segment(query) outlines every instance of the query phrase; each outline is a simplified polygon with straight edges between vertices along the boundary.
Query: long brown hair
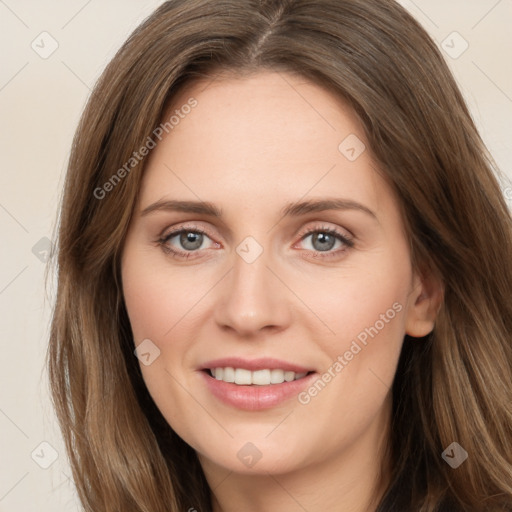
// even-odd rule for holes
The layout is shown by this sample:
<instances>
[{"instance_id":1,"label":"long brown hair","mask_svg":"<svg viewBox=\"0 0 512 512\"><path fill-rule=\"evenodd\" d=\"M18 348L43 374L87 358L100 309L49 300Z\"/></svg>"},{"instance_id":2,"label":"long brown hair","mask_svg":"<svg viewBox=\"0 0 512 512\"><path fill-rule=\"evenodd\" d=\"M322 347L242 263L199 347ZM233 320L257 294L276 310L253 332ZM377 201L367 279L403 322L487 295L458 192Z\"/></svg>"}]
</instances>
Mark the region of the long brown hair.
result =
<instances>
[{"instance_id":1,"label":"long brown hair","mask_svg":"<svg viewBox=\"0 0 512 512\"><path fill-rule=\"evenodd\" d=\"M417 22L394 0L174 0L164 3L132 33L101 76L82 115L74 140L61 207L58 237L58 285L48 356L52 393L81 503L88 512L211 510L210 492L194 450L183 442L166 423L146 390L134 352L132 335L123 300L119 263L124 240L140 187L145 161L131 162L135 151L148 143L178 91L196 79L228 71L242 77L262 69L294 73L322 85L349 102L362 121L372 151L399 199L415 268L436 271L443 281L445 295L433 332L421 340L405 338L393 387L392 435L389 445L392 461L391 483L381 502L378 512L493 511L512 509L512 220L494 173L495 167L479 136L464 101L436 45ZM443 460L441 453L455 441L468 453L468 459L455 470Z\"/></svg>"}]
</instances>

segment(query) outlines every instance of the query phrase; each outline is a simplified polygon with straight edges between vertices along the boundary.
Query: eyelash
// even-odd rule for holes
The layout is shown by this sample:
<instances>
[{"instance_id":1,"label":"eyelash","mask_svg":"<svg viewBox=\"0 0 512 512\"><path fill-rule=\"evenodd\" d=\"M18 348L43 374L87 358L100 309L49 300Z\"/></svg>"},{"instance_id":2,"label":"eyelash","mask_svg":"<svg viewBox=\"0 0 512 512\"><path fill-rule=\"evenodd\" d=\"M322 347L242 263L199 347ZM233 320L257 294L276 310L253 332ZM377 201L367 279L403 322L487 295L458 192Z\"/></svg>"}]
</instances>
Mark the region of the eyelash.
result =
<instances>
[{"instance_id":1,"label":"eyelash","mask_svg":"<svg viewBox=\"0 0 512 512\"><path fill-rule=\"evenodd\" d=\"M321 254L321 257L327 259L338 256L354 246L354 241L333 228L323 226L317 227L307 230L300 235L300 241L303 241L308 235L321 233L331 235L344 244L344 247L335 251L307 251L316 255ZM190 258L195 253L199 250L191 251L179 251L172 248L168 245L169 240L178 235L185 233L201 234L211 238L206 231L196 226L184 226L164 235L157 240L158 243L166 254L170 254L173 258L186 259Z\"/></svg>"}]
</instances>

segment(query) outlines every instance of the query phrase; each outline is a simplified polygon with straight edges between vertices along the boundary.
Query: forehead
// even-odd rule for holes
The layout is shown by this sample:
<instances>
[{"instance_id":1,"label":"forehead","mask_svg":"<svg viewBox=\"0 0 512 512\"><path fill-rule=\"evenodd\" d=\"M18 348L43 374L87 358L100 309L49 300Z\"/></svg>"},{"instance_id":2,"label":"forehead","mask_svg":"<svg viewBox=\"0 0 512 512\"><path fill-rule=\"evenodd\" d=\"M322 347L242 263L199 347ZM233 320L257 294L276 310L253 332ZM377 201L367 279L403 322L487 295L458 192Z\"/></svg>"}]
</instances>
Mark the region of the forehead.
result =
<instances>
[{"instance_id":1,"label":"forehead","mask_svg":"<svg viewBox=\"0 0 512 512\"><path fill-rule=\"evenodd\" d=\"M200 133L202 128L207 131L214 124L225 130L231 129L229 134L236 137L237 142L246 141L246 146L252 141L273 146L282 145L286 149L294 140L298 143L305 139L313 139L324 138L329 134L326 144L333 143L336 150L338 138L346 132L359 132L363 138L363 128L357 116L342 97L325 88L298 75L281 72L260 71L247 76L217 75L191 83L182 89L174 98L168 112L168 116L182 108L192 96L197 99L198 105L186 125ZM183 126L176 126L172 131L176 133L182 131Z\"/></svg>"},{"instance_id":2,"label":"forehead","mask_svg":"<svg viewBox=\"0 0 512 512\"><path fill-rule=\"evenodd\" d=\"M343 99L324 88L296 75L271 72L262 72L245 77L217 76L187 84L174 98L164 120L174 116L173 126L151 153L143 180L141 197L155 201L167 194L222 203L227 197L232 205L238 201L241 207L265 203L280 208L285 197L292 201L304 196L340 195L352 199L371 203L377 209L386 185L377 173L359 118ZM185 108L192 100L196 102L193 108Z\"/></svg>"}]
</instances>

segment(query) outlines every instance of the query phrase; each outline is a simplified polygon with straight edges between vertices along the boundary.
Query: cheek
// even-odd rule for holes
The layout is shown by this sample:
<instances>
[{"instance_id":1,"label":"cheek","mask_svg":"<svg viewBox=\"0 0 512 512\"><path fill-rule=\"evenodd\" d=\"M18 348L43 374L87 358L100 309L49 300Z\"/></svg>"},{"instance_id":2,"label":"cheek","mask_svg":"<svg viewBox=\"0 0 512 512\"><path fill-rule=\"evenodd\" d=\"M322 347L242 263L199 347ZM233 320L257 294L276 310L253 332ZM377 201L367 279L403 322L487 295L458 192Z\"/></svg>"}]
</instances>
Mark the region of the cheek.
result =
<instances>
[{"instance_id":1,"label":"cheek","mask_svg":"<svg viewBox=\"0 0 512 512\"><path fill-rule=\"evenodd\" d=\"M170 273L169 269L156 265L148 265L143 256L136 254L125 259L123 263L123 294L134 337L135 344L146 338L154 340L157 344L173 330L175 325L186 316L193 306L203 294L201 286L202 281L194 282L193 287L189 281L184 282L179 273Z\"/></svg>"},{"instance_id":2,"label":"cheek","mask_svg":"<svg viewBox=\"0 0 512 512\"><path fill-rule=\"evenodd\" d=\"M309 388L299 395L300 406L297 412L298 422L311 439L331 439L318 450L317 455L327 457L334 446L351 446L357 438L383 410L393 382L405 332L405 314L411 275L405 270L384 264L378 269L374 267L371 272L359 273L354 268L334 283L320 282L314 293L309 289L309 304L335 334L330 333L325 329L326 335L317 338L317 346L325 355L325 364L319 377ZM312 418L320 418L329 410L329 421L311 421ZM282 438L276 437L275 441L286 443L284 433Z\"/></svg>"},{"instance_id":3,"label":"cheek","mask_svg":"<svg viewBox=\"0 0 512 512\"><path fill-rule=\"evenodd\" d=\"M403 258L398 258L398 253L367 257L373 261L345 269L333 278L327 275L303 288L300 293L307 294L307 304L322 322L315 321L324 335L316 337L318 347L325 355L325 364L321 378L325 384L320 383L302 396L302 404L316 403L309 410L324 404L344 404L339 411L332 414L341 421L347 409L353 411L353 422L363 422L380 408L392 385L405 333L405 322L412 276L412 269Z\"/></svg>"},{"instance_id":4,"label":"cheek","mask_svg":"<svg viewBox=\"0 0 512 512\"><path fill-rule=\"evenodd\" d=\"M334 350L343 349L351 340L359 338L363 344L370 330L376 336L375 330L387 334L393 332L396 336L404 330L404 315L400 313L406 310L411 281L411 271L405 264L401 269L392 263L392 258L387 262L382 259L377 262L375 257L371 265L362 265L344 269L340 272L316 276L315 282L302 282L301 286L295 289L318 319L319 332L323 333L322 339Z\"/></svg>"},{"instance_id":5,"label":"cheek","mask_svg":"<svg viewBox=\"0 0 512 512\"><path fill-rule=\"evenodd\" d=\"M130 284L124 287L124 297L126 306L132 329L135 345L146 338L157 340L166 328L161 311L165 306L164 294L155 293L154 289L150 287L151 283L144 281L144 286L137 286L138 279L130 280Z\"/></svg>"},{"instance_id":6,"label":"cheek","mask_svg":"<svg viewBox=\"0 0 512 512\"><path fill-rule=\"evenodd\" d=\"M145 385L157 406L174 429L187 437L191 421L184 412L190 405L190 397L179 383L185 382L187 372L186 368L190 369L187 359L188 338L185 331L190 328L190 320L193 316L194 306L205 292L198 288L202 281L193 286L183 280L178 272L172 273L161 265L148 264L147 254L135 251L127 253L122 266L123 294L134 340L134 348L148 338L159 350L151 352L152 359L150 364L145 365L142 358L139 364ZM155 352L159 355L153 359Z\"/></svg>"}]
</instances>

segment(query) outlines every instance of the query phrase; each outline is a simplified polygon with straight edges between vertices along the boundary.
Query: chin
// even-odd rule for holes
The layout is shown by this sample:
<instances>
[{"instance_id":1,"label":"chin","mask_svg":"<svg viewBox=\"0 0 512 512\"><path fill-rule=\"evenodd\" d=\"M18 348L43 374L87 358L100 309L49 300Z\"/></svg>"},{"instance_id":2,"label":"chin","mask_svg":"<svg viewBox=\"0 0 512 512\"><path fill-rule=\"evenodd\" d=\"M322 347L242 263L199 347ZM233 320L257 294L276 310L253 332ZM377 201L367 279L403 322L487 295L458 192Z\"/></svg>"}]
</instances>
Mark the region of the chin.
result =
<instances>
[{"instance_id":1,"label":"chin","mask_svg":"<svg viewBox=\"0 0 512 512\"><path fill-rule=\"evenodd\" d=\"M240 450L246 450L242 455L235 452L231 455L222 454L212 454L212 458L208 458L210 464L213 464L227 471L247 475L267 475L269 474L276 475L289 473L301 468L298 462L296 463L288 457L281 454L271 453L265 453L264 449L259 453L248 447L244 447ZM199 458L203 463L205 455Z\"/></svg>"}]
</instances>

